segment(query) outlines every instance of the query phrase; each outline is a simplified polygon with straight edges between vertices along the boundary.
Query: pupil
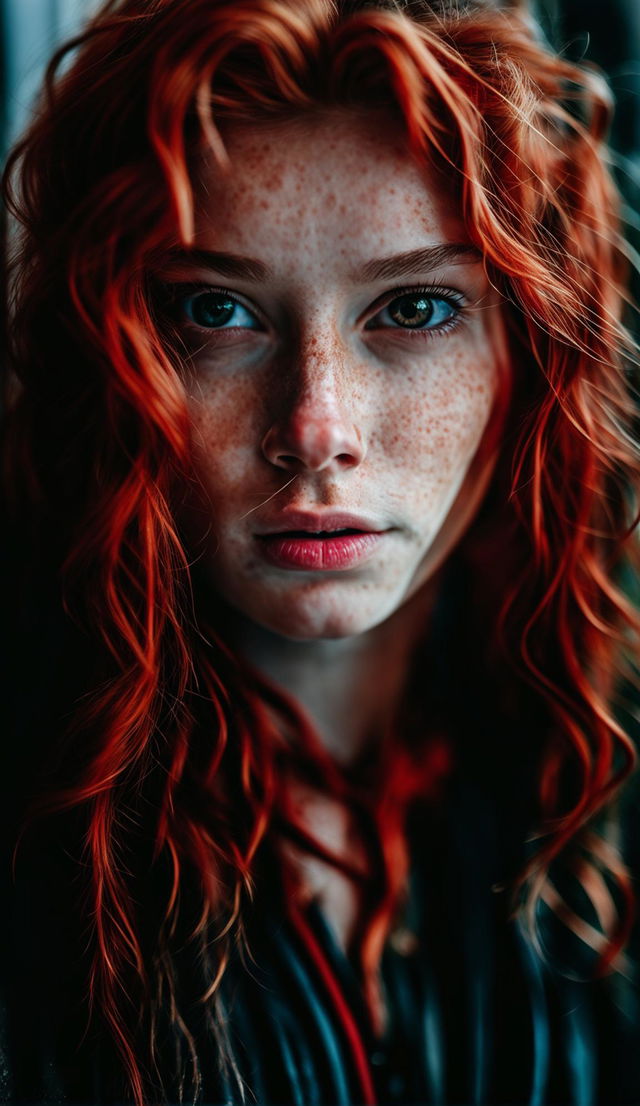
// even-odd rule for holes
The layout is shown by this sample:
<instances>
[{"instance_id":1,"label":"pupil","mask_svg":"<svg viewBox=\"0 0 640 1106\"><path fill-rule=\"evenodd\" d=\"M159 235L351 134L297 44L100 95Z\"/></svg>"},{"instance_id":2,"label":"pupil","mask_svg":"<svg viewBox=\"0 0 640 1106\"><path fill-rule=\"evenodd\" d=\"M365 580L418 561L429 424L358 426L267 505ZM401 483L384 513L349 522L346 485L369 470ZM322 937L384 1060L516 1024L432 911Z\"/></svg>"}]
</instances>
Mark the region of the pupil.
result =
<instances>
[{"instance_id":1,"label":"pupil","mask_svg":"<svg viewBox=\"0 0 640 1106\"><path fill-rule=\"evenodd\" d=\"M433 313L433 307L431 301L423 297L405 296L396 301L397 306L393 308L390 312L395 321L406 324L410 326L418 326L428 321L431 317Z\"/></svg>"},{"instance_id":2,"label":"pupil","mask_svg":"<svg viewBox=\"0 0 640 1106\"><path fill-rule=\"evenodd\" d=\"M198 297L192 304L192 312L194 320L197 324L204 326L219 326L229 321L235 308L235 303L227 298L214 294L209 294Z\"/></svg>"}]
</instances>

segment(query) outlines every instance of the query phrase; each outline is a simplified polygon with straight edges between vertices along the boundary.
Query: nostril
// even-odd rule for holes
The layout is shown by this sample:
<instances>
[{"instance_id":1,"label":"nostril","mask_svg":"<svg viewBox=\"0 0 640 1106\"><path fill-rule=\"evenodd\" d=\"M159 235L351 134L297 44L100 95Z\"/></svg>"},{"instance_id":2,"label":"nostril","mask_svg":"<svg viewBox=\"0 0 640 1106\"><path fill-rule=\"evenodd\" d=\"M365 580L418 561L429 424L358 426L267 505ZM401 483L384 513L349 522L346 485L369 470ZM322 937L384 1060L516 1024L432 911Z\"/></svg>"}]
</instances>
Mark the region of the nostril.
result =
<instances>
[{"instance_id":1,"label":"nostril","mask_svg":"<svg viewBox=\"0 0 640 1106\"><path fill-rule=\"evenodd\" d=\"M296 424L292 419L282 424L275 423L271 426L261 444L261 449L266 459L277 466L294 472L300 468L319 471L332 464L337 464L346 470L358 466L365 453L361 434L356 428L335 420L309 418L304 420L299 417Z\"/></svg>"}]
</instances>

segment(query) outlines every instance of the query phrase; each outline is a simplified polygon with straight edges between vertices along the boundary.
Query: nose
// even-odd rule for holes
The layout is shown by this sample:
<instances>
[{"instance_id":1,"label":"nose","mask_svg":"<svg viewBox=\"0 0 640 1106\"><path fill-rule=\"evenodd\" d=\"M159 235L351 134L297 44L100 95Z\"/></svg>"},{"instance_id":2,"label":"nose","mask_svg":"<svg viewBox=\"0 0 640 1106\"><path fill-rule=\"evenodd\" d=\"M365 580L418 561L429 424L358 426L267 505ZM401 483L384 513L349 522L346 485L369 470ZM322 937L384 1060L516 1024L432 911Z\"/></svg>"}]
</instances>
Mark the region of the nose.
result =
<instances>
[{"instance_id":1,"label":"nose","mask_svg":"<svg viewBox=\"0 0 640 1106\"><path fill-rule=\"evenodd\" d=\"M336 473L354 468L363 461L366 451L363 435L353 419L353 411L345 396L347 389L342 372L315 355L305 364L300 364L292 384L262 442L262 451L267 460L276 467L296 473L306 470L316 472L333 469Z\"/></svg>"}]
</instances>

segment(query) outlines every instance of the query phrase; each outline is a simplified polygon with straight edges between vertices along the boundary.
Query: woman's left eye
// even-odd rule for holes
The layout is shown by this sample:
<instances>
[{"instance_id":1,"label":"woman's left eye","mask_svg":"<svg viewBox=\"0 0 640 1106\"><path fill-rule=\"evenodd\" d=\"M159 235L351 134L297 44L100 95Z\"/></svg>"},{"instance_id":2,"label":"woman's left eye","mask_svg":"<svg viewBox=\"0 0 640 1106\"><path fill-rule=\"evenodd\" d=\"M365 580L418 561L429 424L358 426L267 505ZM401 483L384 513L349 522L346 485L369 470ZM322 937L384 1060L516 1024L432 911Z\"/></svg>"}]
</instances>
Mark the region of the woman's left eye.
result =
<instances>
[{"instance_id":1,"label":"woman's left eye","mask_svg":"<svg viewBox=\"0 0 640 1106\"><path fill-rule=\"evenodd\" d=\"M206 290L178 296L175 301L175 309L197 326L204 329L218 330L235 328L252 329L261 329L259 322L250 310L228 293L214 290Z\"/></svg>"},{"instance_id":2,"label":"woman's left eye","mask_svg":"<svg viewBox=\"0 0 640 1106\"><path fill-rule=\"evenodd\" d=\"M436 331L447 329L457 321L460 315L461 306L453 292L445 296L434 291L417 291L402 294L391 301L368 322L366 329L377 329L381 326L399 329Z\"/></svg>"}]
</instances>

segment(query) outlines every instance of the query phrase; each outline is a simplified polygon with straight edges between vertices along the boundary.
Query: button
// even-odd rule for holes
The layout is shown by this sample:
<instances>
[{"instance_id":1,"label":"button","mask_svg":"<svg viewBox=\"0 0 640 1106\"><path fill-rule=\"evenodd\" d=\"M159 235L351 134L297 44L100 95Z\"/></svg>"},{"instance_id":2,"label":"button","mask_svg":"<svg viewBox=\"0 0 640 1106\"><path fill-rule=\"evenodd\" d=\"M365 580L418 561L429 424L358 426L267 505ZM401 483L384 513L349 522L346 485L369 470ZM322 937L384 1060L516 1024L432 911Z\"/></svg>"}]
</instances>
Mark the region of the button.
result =
<instances>
[{"instance_id":1,"label":"button","mask_svg":"<svg viewBox=\"0 0 640 1106\"><path fill-rule=\"evenodd\" d=\"M411 956L418 950L419 942L417 935L410 930L404 927L398 927L390 933L389 941L393 949L402 956Z\"/></svg>"}]
</instances>

